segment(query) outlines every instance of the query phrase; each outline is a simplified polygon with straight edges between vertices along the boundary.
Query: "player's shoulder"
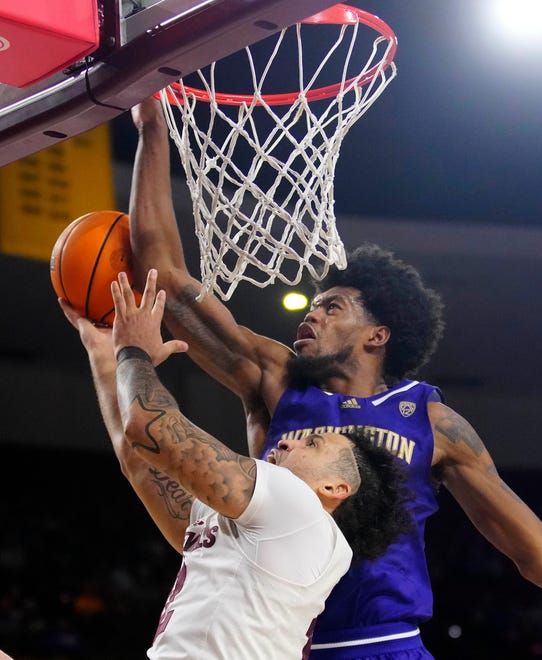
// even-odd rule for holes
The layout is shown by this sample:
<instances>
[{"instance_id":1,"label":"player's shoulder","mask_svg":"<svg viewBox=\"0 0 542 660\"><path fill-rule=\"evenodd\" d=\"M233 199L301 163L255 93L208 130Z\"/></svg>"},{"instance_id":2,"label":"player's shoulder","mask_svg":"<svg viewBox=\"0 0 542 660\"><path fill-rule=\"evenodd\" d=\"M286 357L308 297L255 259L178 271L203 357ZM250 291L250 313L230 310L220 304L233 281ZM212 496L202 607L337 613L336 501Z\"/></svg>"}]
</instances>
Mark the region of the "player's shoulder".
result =
<instances>
[{"instance_id":1,"label":"player's shoulder","mask_svg":"<svg viewBox=\"0 0 542 660\"><path fill-rule=\"evenodd\" d=\"M438 387L424 381L405 379L389 387L389 389L382 394L376 395L373 398L374 405L379 405L388 401L392 401L399 397L414 397L419 400L443 402L444 398L442 393Z\"/></svg>"},{"instance_id":2,"label":"player's shoulder","mask_svg":"<svg viewBox=\"0 0 542 660\"><path fill-rule=\"evenodd\" d=\"M467 423L465 419L457 412L452 408L441 401L436 400L428 402L428 409L430 420L434 426L441 424L446 420L452 423L458 423L462 422Z\"/></svg>"},{"instance_id":3,"label":"player's shoulder","mask_svg":"<svg viewBox=\"0 0 542 660\"><path fill-rule=\"evenodd\" d=\"M443 403L431 402L428 406L428 412L435 442L435 462L447 461L449 464L470 462L478 460L481 456L488 456L487 450L476 431L467 419L453 409Z\"/></svg>"}]
</instances>

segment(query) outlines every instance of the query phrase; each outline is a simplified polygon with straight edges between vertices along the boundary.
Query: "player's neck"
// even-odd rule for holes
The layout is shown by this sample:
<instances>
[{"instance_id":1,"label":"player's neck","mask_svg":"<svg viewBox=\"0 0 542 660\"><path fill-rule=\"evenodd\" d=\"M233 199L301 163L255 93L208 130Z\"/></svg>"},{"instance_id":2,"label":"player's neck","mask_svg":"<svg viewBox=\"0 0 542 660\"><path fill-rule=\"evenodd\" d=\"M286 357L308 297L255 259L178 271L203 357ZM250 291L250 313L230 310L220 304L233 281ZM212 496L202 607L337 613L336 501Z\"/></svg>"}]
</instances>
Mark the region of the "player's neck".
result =
<instances>
[{"instance_id":1,"label":"player's neck","mask_svg":"<svg viewBox=\"0 0 542 660\"><path fill-rule=\"evenodd\" d=\"M330 392L366 398L384 392L388 389L382 373L370 370L357 370L355 374L345 374L328 378L325 382L320 385L322 389Z\"/></svg>"}]
</instances>

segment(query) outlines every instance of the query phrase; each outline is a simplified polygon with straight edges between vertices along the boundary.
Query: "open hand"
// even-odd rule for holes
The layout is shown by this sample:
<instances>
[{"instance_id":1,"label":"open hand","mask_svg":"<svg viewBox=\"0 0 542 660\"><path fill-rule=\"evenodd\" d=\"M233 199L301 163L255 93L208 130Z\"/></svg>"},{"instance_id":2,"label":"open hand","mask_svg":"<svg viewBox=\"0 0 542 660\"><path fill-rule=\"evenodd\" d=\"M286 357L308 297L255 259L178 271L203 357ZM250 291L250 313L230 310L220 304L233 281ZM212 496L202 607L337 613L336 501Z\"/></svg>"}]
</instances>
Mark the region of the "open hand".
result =
<instances>
[{"instance_id":1,"label":"open hand","mask_svg":"<svg viewBox=\"0 0 542 660\"><path fill-rule=\"evenodd\" d=\"M128 346L135 346L142 349L150 355L155 366L162 362L175 352L184 352L189 349L186 342L178 340L163 341L161 335L161 324L165 306L166 294L164 290L156 291L157 271L153 269L148 271L147 280L139 308L125 272L121 272L118 277L118 281L114 281L111 286L112 295L115 306L115 317L112 334L115 354L122 348Z\"/></svg>"}]
</instances>

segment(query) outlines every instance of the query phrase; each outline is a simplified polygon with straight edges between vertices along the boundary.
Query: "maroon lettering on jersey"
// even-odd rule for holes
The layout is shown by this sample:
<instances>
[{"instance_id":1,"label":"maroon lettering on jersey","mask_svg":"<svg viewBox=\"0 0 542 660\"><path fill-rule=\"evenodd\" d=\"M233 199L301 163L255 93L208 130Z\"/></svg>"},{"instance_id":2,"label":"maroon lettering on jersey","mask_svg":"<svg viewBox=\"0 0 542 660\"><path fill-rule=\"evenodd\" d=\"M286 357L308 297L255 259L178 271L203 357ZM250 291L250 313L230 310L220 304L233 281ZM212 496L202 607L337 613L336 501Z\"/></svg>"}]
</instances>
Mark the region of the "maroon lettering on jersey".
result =
<instances>
[{"instance_id":1,"label":"maroon lettering on jersey","mask_svg":"<svg viewBox=\"0 0 542 660\"><path fill-rule=\"evenodd\" d=\"M214 526L209 529L205 529L204 536L202 543L203 547L207 548L211 547L215 544L216 540L216 533L218 530L218 526Z\"/></svg>"},{"instance_id":2,"label":"maroon lettering on jersey","mask_svg":"<svg viewBox=\"0 0 542 660\"><path fill-rule=\"evenodd\" d=\"M195 531L187 531L186 534L183 548L184 552L189 552L199 548L210 548L216 543L216 533L218 530L218 526L213 526L213 527Z\"/></svg>"},{"instance_id":3,"label":"maroon lettering on jersey","mask_svg":"<svg viewBox=\"0 0 542 660\"><path fill-rule=\"evenodd\" d=\"M188 552L192 549L194 545L196 545L200 537L200 534L191 531L187 531L186 534L184 543L183 548L184 552Z\"/></svg>"},{"instance_id":4,"label":"maroon lettering on jersey","mask_svg":"<svg viewBox=\"0 0 542 660\"><path fill-rule=\"evenodd\" d=\"M173 614L174 610L172 609L168 609L175 598L182 589L186 578L186 566L183 562L183 564L177 575L175 582L170 592L167 600L161 614L156 632L153 641L165 630Z\"/></svg>"},{"instance_id":5,"label":"maroon lettering on jersey","mask_svg":"<svg viewBox=\"0 0 542 660\"><path fill-rule=\"evenodd\" d=\"M308 660L310 654L312 639L316 622L316 617L311 623L308 630L306 634L307 638L307 642L302 652L302 660Z\"/></svg>"}]
</instances>

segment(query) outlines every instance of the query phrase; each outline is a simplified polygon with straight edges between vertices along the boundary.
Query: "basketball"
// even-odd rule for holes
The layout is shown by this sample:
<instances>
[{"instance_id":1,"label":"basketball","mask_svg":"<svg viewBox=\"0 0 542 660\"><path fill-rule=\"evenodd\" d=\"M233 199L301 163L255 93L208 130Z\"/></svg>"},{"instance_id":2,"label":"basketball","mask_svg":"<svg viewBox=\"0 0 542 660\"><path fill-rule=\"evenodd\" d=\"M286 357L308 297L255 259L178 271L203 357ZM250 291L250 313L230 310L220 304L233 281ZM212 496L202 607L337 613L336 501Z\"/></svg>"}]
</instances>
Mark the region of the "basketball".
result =
<instances>
[{"instance_id":1,"label":"basketball","mask_svg":"<svg viewBox=\"0 0 542 660\"><path fill-rule=\"evenodd\" d=\"M119 272L123 271L127 273L130 284L133 284L128 214L117 211L95 211L84 215L74 220L62 231L53 248L50 261L50 273L52 284L57 296L65 298L73 308L90 320L99 324L112 326L114 318L114 306L110 289L111 282L117 278ZM140 301L140 295L136 293L136 298Z\"/></svg>"}]
</instances>

